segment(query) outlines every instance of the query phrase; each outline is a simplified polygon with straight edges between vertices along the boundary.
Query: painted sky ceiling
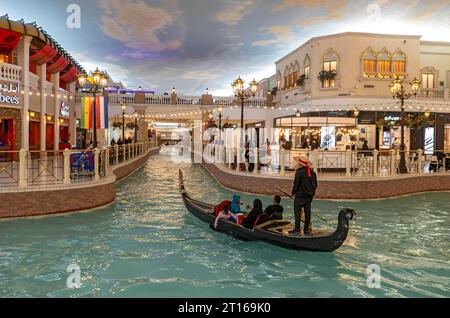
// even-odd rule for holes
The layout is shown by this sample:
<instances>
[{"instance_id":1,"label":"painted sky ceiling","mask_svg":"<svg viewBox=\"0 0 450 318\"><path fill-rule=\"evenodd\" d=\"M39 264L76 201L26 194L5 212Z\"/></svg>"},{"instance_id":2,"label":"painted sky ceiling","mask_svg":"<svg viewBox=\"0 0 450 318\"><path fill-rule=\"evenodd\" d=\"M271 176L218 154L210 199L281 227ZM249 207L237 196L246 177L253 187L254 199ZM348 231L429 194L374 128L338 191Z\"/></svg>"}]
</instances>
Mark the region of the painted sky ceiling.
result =
<instances>
[{"instance_id":1,"label":"painted sky ceiling","mask_svg":"<svg viewBox=\"0 0 450 318\"><path fill-rule=\"evenodd\" d=\"M214 95L231 95L229 85L238 74L248 81L254 77L258 80L275 73L274 62L297 47L311 37L349 31L423 35L425 40L450 41L450 1L446 0L399 0L394 2L386 0L365 1L360 0L201 0L52 0L0 0L0 15L8 13L12 19L24 19L28 22L35 21L45 29L87 69L99 67L107 70L116 80L121 80L129 87L143 87L155 89L159 93L169 92L175 85L179 94L188 95L201 94L207 86ZM81 28L67 28L67 6L74 3L81 8Z\"/></svg>"}]
</instances>

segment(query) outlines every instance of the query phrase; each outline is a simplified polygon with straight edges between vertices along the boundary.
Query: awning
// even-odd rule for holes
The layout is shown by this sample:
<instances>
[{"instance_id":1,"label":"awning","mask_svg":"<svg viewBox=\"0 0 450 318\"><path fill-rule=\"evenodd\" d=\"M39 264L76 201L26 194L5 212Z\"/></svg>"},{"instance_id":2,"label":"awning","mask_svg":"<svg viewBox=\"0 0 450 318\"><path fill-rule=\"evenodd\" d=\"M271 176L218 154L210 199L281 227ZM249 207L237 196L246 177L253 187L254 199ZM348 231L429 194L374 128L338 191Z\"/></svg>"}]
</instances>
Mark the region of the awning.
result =
<instances>
[{"instance_id":1,"label":"awning","mask_svg":"<svg viewBox=\"0 0 450 318\"><path fill-rule=\"evenodd\" d=\"M77 78L78 74L78 69L74 66L72 66L68 71L60 76L60 79L65 82L68 83L72 82Z\"/></svg>"},{"instance_id":2,"label":"awning","mask_svg":"<svg viewBox=\"0 0 450 318\"><path fill-rule=\"evenodd\" d=\"M12 51L17 45L20 39L21 35L20 33L13 31L5 29L0 29L0 53L6 54Z\"/></svg>"},{"instance_id":3,"label":"awning","mask_svg":"<svg viewBox=\"0 0 450 318\"><path fill-rule=\"evenodd\" d=\"M57 61L52 64L48 66L47 71L50 73L56 73L61 71L65 68L71 63L64 58L62 56L58 58Z\"/></svg>"},{"instance_id":4,"label":"awning","mask_svg":"<svg viewBox=\"0 0 450 318\"><path fill-rule=\"evenodd\" d=\"M56 50L55 50L48 44L47 44L43 47L37 52L31 56L30 55L30 60L39 65L41 65L45 63L46 58L52 55L54 56L52 57L53 59L56 54Z\"/></svg>"}]
</instances>

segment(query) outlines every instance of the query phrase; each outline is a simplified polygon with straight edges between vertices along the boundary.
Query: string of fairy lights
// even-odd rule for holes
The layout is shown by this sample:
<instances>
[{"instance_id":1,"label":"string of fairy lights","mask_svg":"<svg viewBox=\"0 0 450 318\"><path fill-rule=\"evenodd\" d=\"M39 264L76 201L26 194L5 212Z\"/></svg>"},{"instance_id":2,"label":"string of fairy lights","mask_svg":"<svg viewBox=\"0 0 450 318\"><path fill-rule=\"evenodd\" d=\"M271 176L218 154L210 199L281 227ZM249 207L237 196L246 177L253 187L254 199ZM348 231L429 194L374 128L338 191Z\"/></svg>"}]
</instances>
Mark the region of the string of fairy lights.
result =
<instances>
[{"instance_id":1,"label":"string of fairy lights","mask_svg":"<svg viewBox=\"0 0 450 318\"><path fill-rule=\"evenodd\" d=\"M58 93L60 94L55 94L52 92L47 92L47 88L43 91L45 91L44 96L46 97L50 97L54 98L55 96L60 99L71 100L75 98L70 92L67 92L67 96L66 94ZM30 86L29 89L29 96L41 96L41 93L39 89L36 89ZM23 88L21 91L20 89L20 94L23 95L25 94L25 90ZM6 88L3 88L2 91L6 93L10 91Z\"/></svg>"},{"instance_id":2,"label":"string of fairy lights","mask_svg":"<svg viewBox=\"0 0 450 318\"><path fill-rule=\"evenodd\" d=\"M299 113L320 112L352 112L356 110L363 111L395 112L400 110L401 106L397 101L392 102L378 103L374 103L332 104L319 104L307 103L299 105L281 106L246 106L246 110L286 111L290 111ZM240 106L222 106L218 105L216 106L205 106L201 108L192 109L188 108L161 112L148 112L139 115L131 114L124 115L126 118L130 118L151 119L157 120L166 119L177 119L181 117L192 116L198 116L211 114L217 116L219 111L219 107L224 111L229 110L234 110L240 108ZM407 102L405 110L411 112L422 112L426 111L433 112L437 112L450 111L450 103L431 103L417 100Z\"/></svg>"}]
</instances>

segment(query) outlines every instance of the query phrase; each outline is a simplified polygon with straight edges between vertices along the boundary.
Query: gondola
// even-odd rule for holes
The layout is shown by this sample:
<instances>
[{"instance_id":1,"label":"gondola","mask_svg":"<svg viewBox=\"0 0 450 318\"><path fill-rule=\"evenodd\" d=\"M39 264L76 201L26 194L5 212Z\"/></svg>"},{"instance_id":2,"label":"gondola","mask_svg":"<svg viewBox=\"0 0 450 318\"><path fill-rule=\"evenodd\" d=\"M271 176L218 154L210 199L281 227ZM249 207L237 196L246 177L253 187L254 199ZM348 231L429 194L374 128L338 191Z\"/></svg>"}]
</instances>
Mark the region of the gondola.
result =
<instances>
[{"instance_id":1,"label":"gondola","mask_svg":"<svg viewBox=\"0 0 450 318\"><path fill-rule=\"evenodd\" d=\"M298 250L304 250L316 252L332 252L341 247L347 238L349 230L349 221L356 219L356 212L352 209L347 208L340 211L338 219L338 226L335 232L320 230L314 230L311 235L292 235L288 233L293 227L290 221L270 221L257 226L252 230L247 229L240 225L226 220L221 220L217 231L231 236L244 241L261 241L279 246L284 248ZM210 228L214 230L215 214L215 206L191 198L187 192L184 183L183 174L180 169L179 174L180 191L185 205L189 212L201 220L209 224Z\"/></svg>"}]
</instances>

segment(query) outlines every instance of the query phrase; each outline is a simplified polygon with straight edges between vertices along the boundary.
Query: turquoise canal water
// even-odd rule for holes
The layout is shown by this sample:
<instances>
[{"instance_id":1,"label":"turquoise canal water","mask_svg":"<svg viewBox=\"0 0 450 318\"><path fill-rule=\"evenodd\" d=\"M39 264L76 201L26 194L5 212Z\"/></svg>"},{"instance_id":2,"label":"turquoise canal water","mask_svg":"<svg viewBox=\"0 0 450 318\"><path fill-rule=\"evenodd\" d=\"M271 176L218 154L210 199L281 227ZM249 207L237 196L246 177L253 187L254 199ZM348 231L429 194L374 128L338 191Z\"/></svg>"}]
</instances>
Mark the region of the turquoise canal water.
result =
<instances>
[{"instance_id":1,"label":"turquoise canal water","mask_svg":"<svg viewBox=\"0 0 450 318\"><path fill-rule=\"evenodd\" d=\"M150 159L147 165L119 185L117 203L94 212L44 218L0 221L0 297L433 297L450 296L450 193L435 193L371 202L341 202L319 201L314 204L315 211L328 219L335 220L340 208L345 206L356 208L360 218L352 224L348 243L335 253L314 253L287 250L262 243L244 243L211 231L207 225L188 214L180 198L177 181L178 166L160 154ZM221 187L200 166L182 165L192 196L213 203L232 196L232 192ZM382 278L380 290L367 288L367 267L372 264L380 264ZM76 263L81 269L81 288L73 290L66 287L67 267ZM285 215L291 217L291 202L284 201L289 212ZM243 195L245 203L252 201L254 196ZM268 204L271 198L265 197L263 203ZM315 220L316 226L324 226L320 221Z\"/></svg>"}]
</instances>

